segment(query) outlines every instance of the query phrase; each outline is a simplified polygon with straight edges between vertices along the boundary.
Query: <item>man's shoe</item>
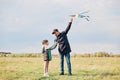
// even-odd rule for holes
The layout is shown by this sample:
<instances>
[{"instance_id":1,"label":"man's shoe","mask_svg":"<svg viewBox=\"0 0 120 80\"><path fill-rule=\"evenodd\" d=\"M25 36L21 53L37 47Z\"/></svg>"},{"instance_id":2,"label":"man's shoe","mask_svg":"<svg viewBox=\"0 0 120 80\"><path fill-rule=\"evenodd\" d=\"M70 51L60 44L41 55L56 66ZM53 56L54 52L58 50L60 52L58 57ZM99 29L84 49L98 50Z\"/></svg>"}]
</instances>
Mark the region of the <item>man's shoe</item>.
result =
<instances>
[{"instance_id":1,"label":"man's shoe","mask_svg":"<svg viewBox=\"0 0 120 80\"><path fill-rule=\"evenodd\" d=\"M64 73L60 73L59 75L64 75Z\"/></svg>"},{"instance_id":2,"label":"man's shoe","mask_svg":"<svg viewBox=\"0 0 120 80\"><path fill-rule=\"evenodd\" d=\"M71 74L73 73L68 73L69 76L73 75Z\"/></svg>"}]
</instances>

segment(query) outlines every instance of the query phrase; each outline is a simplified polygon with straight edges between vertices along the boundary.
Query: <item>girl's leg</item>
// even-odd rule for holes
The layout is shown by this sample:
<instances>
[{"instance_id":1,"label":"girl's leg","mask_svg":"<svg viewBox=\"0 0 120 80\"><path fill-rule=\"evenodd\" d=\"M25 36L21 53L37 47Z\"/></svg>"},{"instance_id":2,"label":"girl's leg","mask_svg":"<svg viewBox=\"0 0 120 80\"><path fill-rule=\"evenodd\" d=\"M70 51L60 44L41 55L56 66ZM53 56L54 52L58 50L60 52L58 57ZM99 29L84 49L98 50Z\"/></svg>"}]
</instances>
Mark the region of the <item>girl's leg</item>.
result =
<instances>
[{"instance_id":1,"label":"girl's leg","mask_svg":"<svg viewBox=\"0 0 120 80\"><path fill-rule=\"evenodd\" d=\"M46 61L44 61L44 75L46 72Z\"/></svg>"},{"instance_id":2,"label":"girl's leg","mask_svg":"<svg viewBox=\"0 0 120 80\"><path fill-rule=\"evenodd\" d=\"M44 76L45 76L49 77L48 73L48 69L49 61L45 61L44 66Z\"/></svg>"},{"instance_id":3,"label":"girl's leg","mask_svg":"<svg viewBox=\"0 0 120 80\"><path fill-rule=\"evenodd\" d=\"M49 61L47 61L46 68L46 73L48 73L48 71Z\"/></svg>"}]
</instances>

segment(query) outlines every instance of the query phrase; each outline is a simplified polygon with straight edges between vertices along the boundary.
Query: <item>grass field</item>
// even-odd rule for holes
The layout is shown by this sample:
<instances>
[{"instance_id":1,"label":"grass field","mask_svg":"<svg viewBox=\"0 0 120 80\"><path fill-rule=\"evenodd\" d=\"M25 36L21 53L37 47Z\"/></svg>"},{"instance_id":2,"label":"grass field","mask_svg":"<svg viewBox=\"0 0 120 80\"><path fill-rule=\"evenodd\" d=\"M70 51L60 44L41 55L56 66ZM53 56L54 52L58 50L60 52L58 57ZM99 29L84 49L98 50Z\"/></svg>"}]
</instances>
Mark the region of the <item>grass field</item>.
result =
<instances>
[{"instance_id":1,"label":"grass field","mask_svg":"<svg viewBox=\"0 0 120 80\"><path fill-rule=\"evenodd\" d=\"M53 60L50 62L49 69L49 73L50 77L47 78L43 77L43 62L44 62L42 58L19 58L21 57L15 58L11 58L5 57L7 58L0 58L0 80L120 80L120 58L104 58L106 57L100 58L95 57L91 58L81 58L83 57L77 58L71 58L72 67L72 71L73 75L72 76L68 76L67 73L67 69L66 60L65 63L65 75L61 76L59 76L59 58L54 58L53 56Z\"/></svg>"}]
</instances>

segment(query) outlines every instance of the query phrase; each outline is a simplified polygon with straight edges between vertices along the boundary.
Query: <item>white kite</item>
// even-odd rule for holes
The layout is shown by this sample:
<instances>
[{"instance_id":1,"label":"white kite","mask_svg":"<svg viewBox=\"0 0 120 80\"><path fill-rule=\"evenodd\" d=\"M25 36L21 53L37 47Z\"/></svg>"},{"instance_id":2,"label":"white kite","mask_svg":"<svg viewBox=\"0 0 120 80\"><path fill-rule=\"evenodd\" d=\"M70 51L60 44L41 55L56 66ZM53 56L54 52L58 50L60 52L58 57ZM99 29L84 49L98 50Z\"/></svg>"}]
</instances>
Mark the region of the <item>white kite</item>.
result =
<instances>
[{"instance_id":1,"label":"white kite","mask_svg":"<svg viewBox=\"0 0 120 80\"><path fill-rule=\"evenodd\" d=\"M89 12L87 10L86 12L78 13L71 15L70 16L70 17L77 18L83 18L87 20L88 22L89 20L89 16L83 15L84 14Z\"/></svg>"}]
</instances>

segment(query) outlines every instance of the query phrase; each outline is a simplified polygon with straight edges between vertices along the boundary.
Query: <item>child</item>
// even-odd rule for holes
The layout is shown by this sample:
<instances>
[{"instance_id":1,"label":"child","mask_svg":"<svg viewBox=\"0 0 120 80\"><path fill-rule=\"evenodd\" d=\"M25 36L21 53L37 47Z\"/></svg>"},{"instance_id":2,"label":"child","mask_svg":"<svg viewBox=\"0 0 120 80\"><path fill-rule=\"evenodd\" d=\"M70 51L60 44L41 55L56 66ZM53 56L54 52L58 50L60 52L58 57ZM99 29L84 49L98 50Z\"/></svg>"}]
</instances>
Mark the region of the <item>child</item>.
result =
<instances>
[{"instance_id":1,"label":"child","mask_svg":"<svg viewBox=\"0 0 120 80\"><path fill-rule=\"evenodd\" d=\"M48 40L43 40L42 44L43 46L42 51L44 58L44 62L45 60L44 65L44 75L45 77L49 77L48 73L48 69L49 61L51 61L52 57L51 54L51 50L55 49L57 45L57 42L55 42L53 46L49 47L48 48L49 43Z\"/></svg>"}]
</instances>

